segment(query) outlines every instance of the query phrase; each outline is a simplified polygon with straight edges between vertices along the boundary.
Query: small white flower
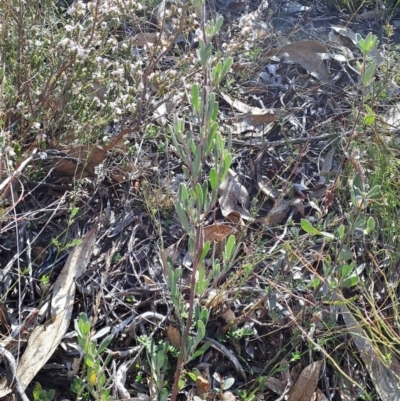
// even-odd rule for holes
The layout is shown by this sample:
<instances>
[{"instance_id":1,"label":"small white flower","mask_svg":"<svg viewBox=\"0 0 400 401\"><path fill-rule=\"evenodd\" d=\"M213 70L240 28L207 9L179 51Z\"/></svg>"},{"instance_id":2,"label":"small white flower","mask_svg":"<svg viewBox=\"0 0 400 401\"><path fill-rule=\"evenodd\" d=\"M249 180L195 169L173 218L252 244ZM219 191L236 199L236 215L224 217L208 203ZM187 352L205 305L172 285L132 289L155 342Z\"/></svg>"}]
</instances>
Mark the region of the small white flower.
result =
<instances>
[{"instance_id":1,"label":"small white flower","mask_svg":"<svg viewBox=\"0 0 400 401\"><path fill-rule=\"evenodd\" d=\"M35 130L40 130L41 124L37 122L35 122L32 124L32 128Z\"/></svg>"},{"instance_id":2,"label":"small white flower","mask_svg":"<svg viewBox=\"0 0 400 401\"><path fill-rule=\"evenodd\" d=\"M77 56L82 59L86 59L88 54L87 50L80 46L77 46L76 48L77 52Z\"/></svg>"},{"instance_id":3,"label":"small white flower","mask_svg":"<svg viewBox=\"0 0 400 401\"><path fill-rule=\"evenodd\" d=\"M95 167L95 173L99 179L104 179L105 175L104 164L102 163Z\"/></svg>"},{"instance_id":4,"label":"small white flower","mask_svg":"<svg viewBox=\"0 0 400 401\"><path fill-rule=\"evenodd\" d=\"M43 133L39 133L38 138L39 141L45 141L47 137L47 135Z\"/></svg>"},{"instance_id":5,"label":"small white flower","mask_svg":"<svg viewBox=\"0 0 400 401\"><path fill-rule=\"evenodd\" d=\"M109 45L116 46L118 43L116 39L112 37L107 40L107 45Z\"/></svg>"},{"instance_id":6,"label":"small white flower","mask_svg":"<svg viewBox=\"0 0 400 401\"><path fill-rule=\"evenodd\" d=\"M71 42L72 41L68 38L65 38L63 39L59 42L57 46L60 47L69 46Z\"/></svg>"},{"instance_id":7,"label":"small white flower","mask_svg":"<svg viewBox=\"0 0 400 401\"><path fill-rule=\"evenodd\" d=\"M18 110L19 109L22 109L24 107L24 103L22 102L18 102L16 106Z\"/></svg>"},{"instance_id":8,"label":"small white flower","mask_svg":"<svg viewBox=\"0 0 400 401\"><path fill-rule=\"evenodd\" d=\"M124 74L124 69L122 68L118 68L118 69L112 72L113 77L114 76L118 76L122 77Z\"/></svg>"},{"instance_id":9,"label":"small white flower","mask_svg":"<svg viewBox=\"0 0 400 401\"><path fill-rule=\"evenodd\" d=\"M66 32L70 32L75 28L73 26L69 25L65 25L65 27L64 27L66 31Z\"/></svg>"}]
</instances>

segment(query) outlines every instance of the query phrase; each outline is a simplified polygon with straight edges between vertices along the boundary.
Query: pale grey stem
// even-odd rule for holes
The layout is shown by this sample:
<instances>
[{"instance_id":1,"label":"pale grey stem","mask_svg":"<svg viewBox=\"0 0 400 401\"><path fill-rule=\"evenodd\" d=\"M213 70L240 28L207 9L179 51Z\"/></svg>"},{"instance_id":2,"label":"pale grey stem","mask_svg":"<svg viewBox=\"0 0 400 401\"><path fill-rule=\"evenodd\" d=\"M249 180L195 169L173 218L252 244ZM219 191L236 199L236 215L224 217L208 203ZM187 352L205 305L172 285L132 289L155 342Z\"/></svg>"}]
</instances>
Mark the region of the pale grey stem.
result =
<instances>
[{"instance_id":1,"label":"pale grey stem","mask_svg":"<svg viewBox=\"0 0 400 401\"><path fill-rule=\"evenodd\" d=\"M4 359L4 363L9 387L12 389L18 401L29 401L29 400L25 393L24 389L21 384L17 376L17 372L16 363L14 358L12 354L8 351L0 344L0 354Z\"/></svg>"}]
</instances>

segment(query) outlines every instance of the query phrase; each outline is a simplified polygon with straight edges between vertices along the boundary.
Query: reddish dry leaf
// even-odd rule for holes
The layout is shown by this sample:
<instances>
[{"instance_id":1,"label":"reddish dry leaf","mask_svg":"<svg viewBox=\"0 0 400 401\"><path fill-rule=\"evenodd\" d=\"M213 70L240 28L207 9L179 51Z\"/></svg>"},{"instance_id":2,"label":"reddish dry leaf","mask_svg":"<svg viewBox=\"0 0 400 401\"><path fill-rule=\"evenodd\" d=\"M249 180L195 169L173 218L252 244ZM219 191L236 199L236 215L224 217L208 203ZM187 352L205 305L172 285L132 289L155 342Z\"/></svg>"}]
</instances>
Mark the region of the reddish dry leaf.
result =
<instances>
[{"instance_id":1,"label":"reddish dry leaf","mask_svg":"<svg viewBox=\"0 0 400 401\"><path fill-rule=\"evenodd\" d=\"M182 340L182 338L180 330L173 325L169 324L166 329L166 333L168 340L172 346L178 349L180 349Z\"/></svg>"},{"instance_id":2,"label":"reddish dry leaf","mask_svg":"<svg viewBox=\"0 0 400 401\"><path fill-rule=\"evenodd\" d=\"M220 257L224 248L226 241L230 235L234 235L236 238L239 234L239 231L234 227L230 225L226 224L215 224L205 227L204 228L204 242L210 241L211 244L215 243L215 251L216 257Z\"/></svg>"},{"instance_id":3,"label":"reddish dry leaf","mask_svg":"<svg viewBox=\"0 0 400 401\"><path fill-rule=\"evenodd\" d=\"M243 226L244 224L243 219L242 221L241 216L239 212L233 211L235 212L231 212L227 217L226 215L226 220L230 221L230 222L235 224L238 225Z\"/></svg>"},{"instance_id":4,"label":"reddish dry leaf","mask_svg":"<svg viewBox=\"0 0 400 401\"><path fill-rule=\"evenodd\" d=\"M197 394L201 397L206 393L207 393L210 391L211 387L209 381L201 376L197 376L196 381L196 386Z\"/></svg>"},{"instance_id":5,"label":"reddish dry leaf","mask_svg":"<svg viewBox=\"0 0 400 401\"><path fill-rule=\"evenodd\" d=\"M68 153L69 158L64 158L55 162L54 171L65 176L69 177L82 178L89 177L93 178L95 175L95 168L104 161L107 152L98 146L88 147L83 145L71 149Z\"/></svg>"},{"instance_id":6,"label":"reddish dry leaf","mask_svg":"<svg viewBox=\"0 0 400 401\"><path fill-rule=\"evenodd\" d=\"M203 228L205 229L204 230L204 241L207 242L207 241L214 242L220 242L225 239L231 235L234 235L238 232L235 228L230 225L224 224L214 224Z\"/></svg>"},{"instance_id":7,"label":"reddish dry leaf","mask_svg":"<svg viewBox=\"0 0 400 401\"><path fill-rule=\"evenodd\" d=\"M237 116L237 121L239 125L241 131L249 130L253 128L263 127L265 125L275 122L279 117L281 113L275 110L269 109L265 109L267 110L263 110L246 113Z\"/></svg>"},{"instance_id":8,"label":"reddish dry leaf","mask_svg":"<svg viewBox=\"0 0 400 401\"><path fill-rule=\"evenodd\" d=\"M151 278L143 274L140 276L142 277L146 285L153 286L157 285L156 284Z\"/></svg>"}]
</instances>

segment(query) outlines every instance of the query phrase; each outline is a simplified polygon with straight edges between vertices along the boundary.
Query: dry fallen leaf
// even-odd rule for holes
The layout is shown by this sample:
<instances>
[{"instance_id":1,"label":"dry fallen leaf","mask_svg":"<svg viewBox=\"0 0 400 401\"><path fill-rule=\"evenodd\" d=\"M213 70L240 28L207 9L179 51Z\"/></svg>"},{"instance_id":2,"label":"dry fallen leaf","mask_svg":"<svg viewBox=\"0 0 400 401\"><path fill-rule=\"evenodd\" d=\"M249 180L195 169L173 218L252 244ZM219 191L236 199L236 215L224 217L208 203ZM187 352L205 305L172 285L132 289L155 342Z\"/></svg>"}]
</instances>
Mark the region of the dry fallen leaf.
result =
<instances>
[{"instance_id":1,"label":"dry fallen leaf","mask_svg":"<svg viewBox=\"0 0 400 401\"><path fill-rule=\"evenodd\" d=\"M222 213L224 217L228 216L231 212L239 212L242 218L247 220L250 219L250 215L247 209L249 204L249 197L248 193L246 189L239 181L237 174L231 169L229 169L227 176L221 184L219 190L220 196L219 201L221 208Z\"/></svg>"},{"instance_id":2,"label":"dry fallen leaf","mask_svg":"<svg viewBox=\"0 0 400 401\"><path fill-rule=\"evenodd\" d=\"M289 394L288 401L311 401L313 395L316 389L319 377L321 367L323 364L323 360L320 361L311 364L304 369L298 378L294 385Z\"/></svg>"},{"instance_id":3,"label":"dry fallen leaf","mask_svg":"<svg viewBox=\"0 0 400 401\"><path fill-rule=\"evenodd\" d=\"M289 375L288 376L288 385L291 389L295 383L298 379L303 369L303 367L301 363L298 363L292 368Z\"/></svg>"},{"instance_id":4,"label":"dry fallen leaf","mask_svg":"<svg viewBox=\"0 0 400 401\"><path fill-rule=\"evenodd\" d=\"M96 229L94 228L88 232L82 240L81 244L76 246L71 252L63 268L54 284L51 305L51 320L34 329L30 335L26 349L20 360L17 370L17 375L23 388L27 387L35 376L52 355L58 346L69 328L75 297L75 280L81 276L88 264L95 245L96 237ZM12 391L7 385L7 380L5 379L0 382L0 400Z\"/></svg>"},{"instance_id":5,"label":"dry fallen leaf","mask_svg":"<svg viewBox=\"0 0 400 401\"><path fill-rule=\"evenodd\" d=\"M326 394L322 393L318 388L317 390L316 397L315 401L328 401L328 398L324 395Z\"/></svg>"},{"instance_id":6,"label":"dry fallen leaf","mask_svg":"<svg viewBox=\"0 0 400 401\"><path fill-rule=\"evenodd\" d=\"M230 106L239 111L242 113L244 113L251 112L254 108L236 99L232 99L229 95L223 92L221 92L221 96Z\"/></svg>"},{"instance_id":7,"label":"dry fallen leaf","mask_svg":"<svg viewBox=\"0 0 400 401\"><path fill-rule=\"evenodd\" d=\"M267 216L261 217L254 219L254 223L265 224L268 226L273 226L282 222L282 220L286 217L290 204L290 202L283 199L281 200L278 199L273 207L270 211Z\"/></svg>"},{"instance_id":8,"label":"dry fallen leaf","mask_svg":"<svg viewBox=\"0 0 400 401\"><path fill-rule=\"evenodd\" d=\"M212 311L216 310L226 303L229 297L227 292L221 290L217 291L214 289L210 289L207 295L206 303L206 307Z\"/></svg>"},{"instance_id":9,"label":"dry fallen leaf","mask_svg":"<svg viewBox=\"0 0 400 401\"><path fill-rule=\"evenodd\" d=\"M226 216L226 220L227 220L232 223L239 226L244 226L244 223L239 212L235 211Z\"/></svg>"},{"instance_id":10,"label":"dry fallen leaf","mask_svg":"<svg viewBox=\"0 0 400 401\"><path fill-rule=\"evenodd\" d=\"M159 33L157 32L142 32L144 33L139 33L137 34L132 38L132 42L134 46L143 47L146 45L151 44L156 44L159 39Z\"/></svg>"},{"instance_id":11,"label":"dry fallen leaf","mask_svg":"<svg viewBox=\"0 0 400 401\"><path fill-rule=\"evenodd\" d=\"M283 52L289 52L295 49L300 47L302 48L306 48L316 53L328 53L326 46L322 43L318 41L312 40L301 40L286 45L280 48L278 54L280 54Z\"/></svg>"},{"instance_id":12,"label":"dry fallen leaf","mask_svg":"<svg viewBox=\"0 0 400 401\"><path fill-rule=\"evenodd\" d=\"M282 192L274 187L274 186L271 180L267 177L263 176L259 173L257 173L257 182L258 186L264 194L273 199L277 199L281 194Z\"/></svg>"},{"instance_id":13,"label":"dry fallen leaf","mask_svg":"<svg viewBox=\"0 0 400 401\"><path fill-rule=\"evenodd\" d=\"M267 109L263 110L255 111L238 115L235 119L236 122L237 132L243 132L259 128L260 129L267 125L272 123L276 121L279 117L280 113L276 110Z\"/></svg>"},{"instance_id":14,"label":"dry fallen leaf","mask_svg":"<svg viewBox=\"0 0 400 401\"><path fill-rule=\"evenodd\" d=\"M320 169L322 175L326 174L331 171L333 163L333 158L335 153L335 149L333 147L325 156L322 163L321 167L321 171Z\"/></svg>"},{"instance_id":15,"label":"dry fallen leaf","mask_svg":"<svg viewBox=\"0 0 400 401\"><path fill-rule=\"evenodd\" d=\"M281 117L287 116L288 114L285 110L279 109L262 109L257 107L253 107L246 104L236 99L232 99L229 95L225 93L221 93L221 97L233 108L241 112L241 114L237 114L233 120L235 123L237 132L242 132L259 129L265 128L265 126L274 122Z\"/></svg>"},{"instance_id":16,"label":"dry fallen leaf","mask_svg":"<svg viewBox=\"0 0 400 401\"><path fill-rule=\"evenodd\" d=\"M222 353L229 361L234 367L236 371L244 381L245 382L247 382L247 376L238 359L234 353L228 348L214 339L206 336L206 340L211 343L211 346L215 349Z\"/></svg>"},{"instance_id":17,"label":"dry fallen leaf","mask_svg":"<svg viewBox=\"0 0 400 401\"><path fill-rule=\"evenodd\" d=\"M399 103L390 107L386 114L386 116L381 116L382 120L388 124L387 128L392 131L397 131L400 127L400 105Z\"/></svg>"},{"instance_id":18,"label":"dry fallen leaf","mask_svg":"<svg viewBox=\"0 0 400 401\"><path fill-rule=\"evenodd\" d=\"M333 81L330 77L329 71L324 63L322 54L328 53L328 51L322 43L312 40L305 40L301 41L298 41L282 47L278 51L277 55L285 57L291 61L299 64L320 81L329 85L334 85Z\"/></svg>"},{"instance_id":19,"label":"dry fallen leaf","mask_svg":"<svg viewBox=\"0 0 400 401\"><path fill-rule=\"evenodd\" d=\"M356 19L359 20L378 20L383 17L384 13L384 10L374 8L376 9L372 10L366 11L356 16Z\"/></svg>"},{"instance_id":20,"label":"dry fallen leaf","mask_svg":"<svg viewBox=\"0 0 400 401\"><path fill-rule=\"evenodd\" d=\"M331 28L338 34L351 40L353 44L357 47L357 40L356 33L349 28L348 27L332 26ZM384 60L385 59L379 48L377 49L372 50L370 56L377 61L377 65L380 65Z\"/></svg>"},{"instance_id":21,"label":"dry fallen leaf","mask_svg":"<svg viewBox=\"0 0 400 401\"><path fill-rule=\"evenodd\" d=\"M353 43L355 45L357 44L356 35L356 33L349 28L347 27L335 26L331 26L332 31L333 30L340 35L341 35L350 39Z\"/></svg>"},{"instance_id":22,"label":"dry fallen leaf","mask_svg":"<svg viewBox=\"0 0 400 401\"><path fill-rule=\"evenodd\" d=\"M122 166L113 168L110 172L110 176L112 180L118 183L126 182L127 181L129 177L129 173L136 170L136 168L133 163L130 162L128 166Z\"/></svg>"},{"instance_id":23,"label":"dry fallen leaf","mask_svg":"<svg viewBox=\"0 0 400 401\"><path fill-rule=\"evenodd\" d=\"M303 202L301 199L297 198L295 198L290 202L290 206L294 206L303 218L304 216L305 218L305 212Z\"/></svg>"},{"instance_id":24,"label":"dry fallen leaf","mask_svg":"<svg viewBox=\"0 0 400 401\"><path fill-rule=\"evenodd\" d=\"M95 168L105 160L107 152L98 146L89 147L82 145L83 146L78 146L68 151L68 157L55 160L54 165L54 171L59 174L68 177L82 178L89 177L93 178L95 175Z\"/></svg>"},{"instance_id":25,"label":"dry fallen leaf","mask_svg":"<svg viewBox=\"0 0 400 401\"><path fill-rule=\"evenodd\" d=\"M274 377L270 377L266 379L265 384L268 388L274 392L279 395L282 395L285 389L286 385L285 381L279 379Z\"/></svg>"},{"instance_id":26,"label":"dry fallen leaf","mask_svg":"<svg viewBox=\"0 0 400 401\"><path fill-rule=\"evenodd\" d=\"M231 308L229 308L219 315L218 316L218 320L223 324L218 330L219 334L224 335L228 332L231 325L234 329L237 328L237 325L233 323L236 317L234 313Z\"/></svg>"},{"instance_id":27,"label":"dry fallen leaf","mask_svg":"<svg viewBox=\"0 0 400 401\"><path fill-rule=\"evenodd\" d=\"M302 367L301 362L294 366L290 372L288 370L288 365L286 359L283 359L280 363L281 375L281 379L275 378L276 377L271 377L266 380L266 384L268 388L269 388L280 396L276 401L281 401L285 399L285 398L292 388L294 384L300 375L301 371L302 371Z\"/></svg>"}]
</instances>

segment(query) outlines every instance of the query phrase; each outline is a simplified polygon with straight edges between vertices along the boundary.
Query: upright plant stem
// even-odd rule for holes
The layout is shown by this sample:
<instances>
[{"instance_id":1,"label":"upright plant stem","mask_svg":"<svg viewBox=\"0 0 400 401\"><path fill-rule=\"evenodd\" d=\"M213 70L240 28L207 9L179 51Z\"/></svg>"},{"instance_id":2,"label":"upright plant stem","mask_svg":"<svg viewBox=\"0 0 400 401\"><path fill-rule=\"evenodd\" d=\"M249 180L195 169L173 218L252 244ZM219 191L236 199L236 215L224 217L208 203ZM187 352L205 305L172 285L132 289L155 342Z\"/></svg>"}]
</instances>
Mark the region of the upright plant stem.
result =
<instances>
[{"instance_id":1,"label":"upright plant stem","mask_svg":"<svg viewBox=\"0 0 400 401\"><path fill-rule=\"evenodd\" d=\"M188 317L186 322L185 331L182 337L180 352L177 365L171 397L171 401L175 401L176 399L179 387L179 379L183 368L186 363L186 357L185 346L189 337L190 328L193 320L193 315L195 296L196 277L198 268L199 261L204 245L204 228L200 225L196 228L196 233L195 252L196 256L193 265L191 280L189 306Z\"/></svg>"}]
</instances>

